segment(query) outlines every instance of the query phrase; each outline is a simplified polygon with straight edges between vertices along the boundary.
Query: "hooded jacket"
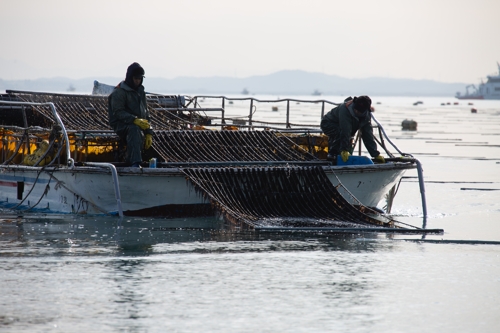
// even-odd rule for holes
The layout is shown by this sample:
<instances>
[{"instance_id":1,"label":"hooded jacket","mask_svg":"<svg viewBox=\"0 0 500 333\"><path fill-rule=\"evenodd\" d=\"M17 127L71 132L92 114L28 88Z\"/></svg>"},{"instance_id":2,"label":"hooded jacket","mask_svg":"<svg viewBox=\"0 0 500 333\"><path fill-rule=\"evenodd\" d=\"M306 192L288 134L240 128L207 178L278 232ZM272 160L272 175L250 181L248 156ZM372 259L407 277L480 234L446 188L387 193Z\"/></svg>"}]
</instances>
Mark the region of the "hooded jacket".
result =
<instances>
[{"instance_id":1,"label":"hooded jacket","mask_svg":"<svg viewBox=\"0 0 500 333\"><path fill-rule=\"evenodd\" d=\"M364 117L357 117L354 113L352 104L347 108L346 103L351 99L349 98L341 104L333 109L324 116L321 122L321 127L324 132L329 135L327 128L332 129L337 132L340 140L340 151L347 151L351 152L352 148L350 142L350 138L354 136L358 130L362 130L362 139L366 148L372 157L376 157L380 154L373 136L373 128L371 122L371 114L369 110Z\"/></svg>"},{"instance_id":2,"label":"hooded jacket","mask_svg":"<svg viewBox=\"0 0 500 333\"><path fill-rule=\"evenodd\" d=\"M126 82L133 82L131 80L134 75L134 70L138 70L135 64L141 69L140 64L135 63L130 66L127 72L126 79L119 84L108 97L108 113L110 126L112 127L115 132L121 132L129 125L133 123L136 118L141 118L150 121L149 113L147 107L146 95L142 84L135 89L131 87L132 84ZM152 128L145 130L145 134L153 134ZM142 69L142 74L145 72Z\"/></svg>"}]
</instances>

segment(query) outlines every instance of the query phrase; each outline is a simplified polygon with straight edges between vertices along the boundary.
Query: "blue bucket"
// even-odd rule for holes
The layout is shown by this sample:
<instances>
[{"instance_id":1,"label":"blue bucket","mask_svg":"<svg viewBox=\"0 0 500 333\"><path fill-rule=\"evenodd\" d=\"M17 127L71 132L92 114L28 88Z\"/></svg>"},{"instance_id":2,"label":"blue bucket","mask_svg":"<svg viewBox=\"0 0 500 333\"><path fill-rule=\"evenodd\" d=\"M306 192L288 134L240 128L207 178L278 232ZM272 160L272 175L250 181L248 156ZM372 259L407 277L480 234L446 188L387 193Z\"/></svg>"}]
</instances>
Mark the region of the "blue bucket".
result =
<instances>
[{"instance_id":1,"label":"blue bucket","mask_svg":"<svg viewBox=\"0 0 500 333\"><path fill-rule=\"evenodd\" d=\"M367 165L374 164L372 160L366 156L350 156L347 162L343 162L343 161L340 155L338 155L337 158L337 165Z\"/></svg>"}]
</instances>

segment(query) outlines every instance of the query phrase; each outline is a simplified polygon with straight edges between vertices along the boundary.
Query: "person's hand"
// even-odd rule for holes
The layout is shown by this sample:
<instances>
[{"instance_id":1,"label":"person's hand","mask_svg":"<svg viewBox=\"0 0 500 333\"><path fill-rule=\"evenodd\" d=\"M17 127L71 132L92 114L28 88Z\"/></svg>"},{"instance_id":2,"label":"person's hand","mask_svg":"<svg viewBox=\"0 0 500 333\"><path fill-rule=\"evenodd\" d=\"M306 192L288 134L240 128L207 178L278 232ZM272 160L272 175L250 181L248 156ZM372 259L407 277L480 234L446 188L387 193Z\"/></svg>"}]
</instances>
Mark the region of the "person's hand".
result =
<instances>
[{"instance_id":1,"label":"person's hand","mask_svg":"<svg viewBox=\"0 0 500 333\"><path fill-rule=\"evenodd\" d=\"M348 151L342 151L341 154L340 153L342 159L344 163L348 161L348 160L351 155Z\"/></svg>"},{"instance_id":2,"label":"person's hand","mask_svg":"<svg viewBox=\"0 0 500 333\"><path fill-rule=\"evenodd\" d=\"M149 123L146 119L136 118L133 123L139 127L143 130L149 129L150 128L150 124Z\"/></svg>"},{"instance_id":3,"label":"person's hand","mask_svg":"<svg viewBox=\"0 0 500 333\"><path fill-rule=\"evenodd\" d=\"M150 148L152 144L153 141L152 136L151 134L146 134L145 137L145 148L146 150Z\"/></svg>"},{"instance_id":4,"label":"person's hand","mask_svg":"<svg viewBox=\"0 0 500 333\"><path fill-rule=\"evenodd\" d=\"M380 154L374 158L375 162L378 163L382 163L380 164L386 163L385 160L385 158L381 155Z\"/></svg>"}]
</instances>

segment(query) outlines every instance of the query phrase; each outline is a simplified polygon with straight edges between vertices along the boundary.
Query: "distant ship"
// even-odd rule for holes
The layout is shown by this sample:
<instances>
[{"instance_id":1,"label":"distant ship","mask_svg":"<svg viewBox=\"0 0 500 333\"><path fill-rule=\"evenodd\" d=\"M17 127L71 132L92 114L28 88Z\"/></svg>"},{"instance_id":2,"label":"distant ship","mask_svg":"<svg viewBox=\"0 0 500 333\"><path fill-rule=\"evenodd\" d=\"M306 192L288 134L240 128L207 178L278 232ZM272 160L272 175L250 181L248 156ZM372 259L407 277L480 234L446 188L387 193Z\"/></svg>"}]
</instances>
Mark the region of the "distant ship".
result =
<instances>
[{"instance_id":1,"label":"distant ship","mask_svg":"<svg viewBox=\"0 0 500 333\"><path fill-rule=\"evenodd\" d=\"M317 89L311 94L314 96L320 96L323 94L318 90Z\"/></svg>"},{"instance_id":2,"label":"distant ship","mask_svg":"<svg viewBox=\"0 0 500 333\"><path fill-rule=\"evenodd\" d=\"M241 93L241 94L246 95L250 94L249 93L249 92L245 87L242 92Z\"/></svg>"},{"instance_id":3,"label":"distant ship","mask_svg":"<svg viewBox=\"0 0 500 333\"><path fill-rule=\"evenodd\" d=\"M464 96L458 91L455 96L458 99L487 99L500 100L500 65L497 61L498 71L498 75L491 75L487 76L487 83L481 82L478 87L473 84L466 86L466 92ZM471 93L469 93L469 88L473 89Z\"/></svg>"}]
</instances>

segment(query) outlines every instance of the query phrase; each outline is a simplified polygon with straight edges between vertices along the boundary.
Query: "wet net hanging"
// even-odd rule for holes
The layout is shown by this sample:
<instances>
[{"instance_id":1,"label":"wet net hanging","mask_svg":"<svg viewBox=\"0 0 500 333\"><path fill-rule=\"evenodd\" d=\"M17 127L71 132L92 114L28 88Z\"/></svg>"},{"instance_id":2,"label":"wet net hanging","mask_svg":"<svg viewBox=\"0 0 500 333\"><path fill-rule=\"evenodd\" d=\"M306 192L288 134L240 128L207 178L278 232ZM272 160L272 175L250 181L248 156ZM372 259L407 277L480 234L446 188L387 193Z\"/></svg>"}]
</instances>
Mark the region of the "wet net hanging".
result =
<instances>
[{"instance_id":1,"label":"wet net hanging","mask_svg":"<svg viewBox=\"0 0 500 333\"><path fill-rule=\"evenodd\" d=\"M265 226L294 227L298 228L309 227L355 228L364 227L393 227L395 222L378 218L366 214L371 210L365 207L357 208L346 201L329 180L322 167L307 167L217 168L186 168L182 170L199 191L205 196L222 216L233 225L244 224L253 228L257 228Z\"/></svg>"}]
</instances>

